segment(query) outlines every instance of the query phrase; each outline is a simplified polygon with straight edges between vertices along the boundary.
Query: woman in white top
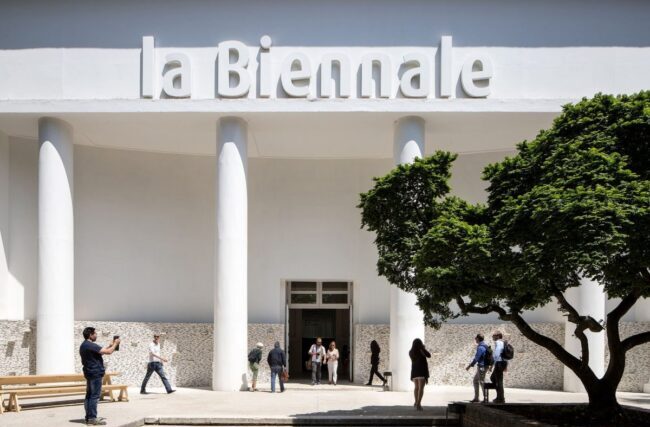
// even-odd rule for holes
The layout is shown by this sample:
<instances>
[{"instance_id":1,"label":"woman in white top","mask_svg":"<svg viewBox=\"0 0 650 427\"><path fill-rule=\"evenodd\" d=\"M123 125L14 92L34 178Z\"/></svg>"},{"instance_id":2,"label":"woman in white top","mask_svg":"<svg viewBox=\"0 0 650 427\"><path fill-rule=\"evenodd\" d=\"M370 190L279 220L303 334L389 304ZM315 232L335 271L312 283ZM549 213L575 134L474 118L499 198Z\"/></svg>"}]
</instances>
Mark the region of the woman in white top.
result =
<instances>
[{"instance_id":1,"label":"woman in white top","mask_svg":"<svg viewBox=\"0 0 650 427\"><path fill-rule=\"evenodd\" d=\"M328 374L329 384L333 384L336 385L337 381L337 372L339 355L339 351L336 347L335 341L331 341L328 348L326 356L328 370Z\"/></svg>"}]
</instances>

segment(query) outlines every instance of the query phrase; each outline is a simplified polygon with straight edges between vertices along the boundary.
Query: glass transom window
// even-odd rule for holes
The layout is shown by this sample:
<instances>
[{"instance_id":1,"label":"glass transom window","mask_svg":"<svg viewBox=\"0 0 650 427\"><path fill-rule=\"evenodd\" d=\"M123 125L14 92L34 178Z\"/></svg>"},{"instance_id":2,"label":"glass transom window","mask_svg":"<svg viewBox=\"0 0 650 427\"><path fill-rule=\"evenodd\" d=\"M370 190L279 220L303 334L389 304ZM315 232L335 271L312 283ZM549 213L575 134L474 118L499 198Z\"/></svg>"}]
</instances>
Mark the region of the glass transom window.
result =
<instances>
[{"instance_id":1,"label":"glass transom window","mask_svg":"<svg viewBox=\"0 0 650 427\"><path fill-rule=\"evenodd\" d=\"M348 308L351 303L351 298L352 282L344 281L287 281L287 301L290 306L294 308Z\"/></svg>"}]
</instances>

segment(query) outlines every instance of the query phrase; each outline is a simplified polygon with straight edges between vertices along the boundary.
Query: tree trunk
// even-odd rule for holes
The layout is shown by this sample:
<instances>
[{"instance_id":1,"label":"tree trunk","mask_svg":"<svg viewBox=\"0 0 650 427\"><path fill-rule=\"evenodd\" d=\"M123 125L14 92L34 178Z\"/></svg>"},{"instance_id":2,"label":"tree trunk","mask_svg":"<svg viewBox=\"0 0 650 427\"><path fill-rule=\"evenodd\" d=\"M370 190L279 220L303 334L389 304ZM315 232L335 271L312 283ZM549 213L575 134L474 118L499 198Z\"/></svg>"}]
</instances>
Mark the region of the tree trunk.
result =
<instances>
[{"instance_id":1,"label":"tree trunk","mask_svg":"<svg viewBox=\"0 0 650 427\"><path fill-rule=\"evenodd\" d=\"M583 381L589 398L588 413L589 421L597 425L623 425L626 420L626 416L622 408L619 404L616 397L616 391L618 383L614 384L605 380L601 379L595 382Z\"/></svg>"}]
</instances>

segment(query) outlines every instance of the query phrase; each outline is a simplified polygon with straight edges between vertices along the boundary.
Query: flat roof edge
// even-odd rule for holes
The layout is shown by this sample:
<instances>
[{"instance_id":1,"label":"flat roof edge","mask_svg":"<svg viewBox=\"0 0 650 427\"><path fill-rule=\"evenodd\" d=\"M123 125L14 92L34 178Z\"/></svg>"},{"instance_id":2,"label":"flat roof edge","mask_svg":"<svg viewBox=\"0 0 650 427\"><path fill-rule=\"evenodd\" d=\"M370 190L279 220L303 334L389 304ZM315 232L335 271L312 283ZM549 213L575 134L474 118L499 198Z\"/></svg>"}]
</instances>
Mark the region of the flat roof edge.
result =
<instances>
[{"instance_id":1,"label":"flat roof edge","mask_svg":"<svg viewBox=\"0 0 650 427\"><path fill-rule=\"evenodd\" d=\"M194 100L187 99L159 100L138 99L120 100L0 100L0 114L55 114L60 113L71 114L106 113L208 113L220 115L227 114L266 113L391 113L416 114L442 112L497 113L560 113L562 105L578 101L579 98L553 99L437 99L415 100L411 99L363 100L321 99L314 100L298 99L242 99L230 100L216 99Z\"/></svg>"}]
</instances>

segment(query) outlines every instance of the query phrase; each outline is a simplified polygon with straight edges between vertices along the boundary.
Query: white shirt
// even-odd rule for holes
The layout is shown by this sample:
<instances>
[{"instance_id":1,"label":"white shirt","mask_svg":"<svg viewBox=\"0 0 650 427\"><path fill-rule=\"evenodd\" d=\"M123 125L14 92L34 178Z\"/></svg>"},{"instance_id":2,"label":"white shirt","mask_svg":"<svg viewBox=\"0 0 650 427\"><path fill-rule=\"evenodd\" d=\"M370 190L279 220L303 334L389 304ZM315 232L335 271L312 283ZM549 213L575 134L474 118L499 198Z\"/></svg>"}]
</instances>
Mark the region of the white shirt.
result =
<instances>
[{"instance_id":1,"label":"white shirt","mask_svg":"<svg viewBox=\"0 0 650 427\"><path fill-rule=\"evenodd\" d=\"M312 345L309 352L310 353L312 357L312 362L320 363L325 355L325 350L323 346L322 345L318 346L316 344L312 344ZM313 353L318 353L316 354L312 354Z\"/></svg>"},{"instance_id":2,"label":"white shirt","mask_svg":"<svg viewBox=\"0 0 650 427\"><path fill-rule=\"evenodd\" d=\"M329 363L337 362L339 358L339 353L338 349L333 349L335 350L327 350L327 354L328 362Z\"/></svg>"},{"instance_id":3,"label":"white shirt","mask_svg":"<svg viewBox=\"0 0 650 427\"><path fill-rule=\"evenodd\" d=\"M149 362L161 362L160 358L155 358L154 355L160 357L161 354L160 345L153 342L152 341L149 345Z\"/></svg>"},{"instance_id":4,"label":"white shirt","mask_svg":"<svg viewBox=\"0 0 650 427\"><path fill-rule=\"evenodd\" d=\"M500 362L503 360L502 359L501 355L504 349L504 344L503 340L499 339L495 342L495 347L493 353L493 357L495 362Z\"/></svg>"}]
</instances>

